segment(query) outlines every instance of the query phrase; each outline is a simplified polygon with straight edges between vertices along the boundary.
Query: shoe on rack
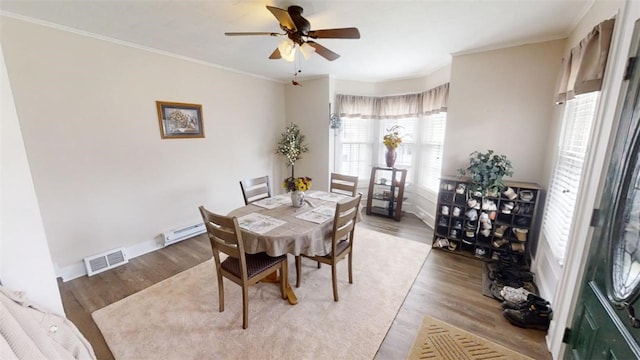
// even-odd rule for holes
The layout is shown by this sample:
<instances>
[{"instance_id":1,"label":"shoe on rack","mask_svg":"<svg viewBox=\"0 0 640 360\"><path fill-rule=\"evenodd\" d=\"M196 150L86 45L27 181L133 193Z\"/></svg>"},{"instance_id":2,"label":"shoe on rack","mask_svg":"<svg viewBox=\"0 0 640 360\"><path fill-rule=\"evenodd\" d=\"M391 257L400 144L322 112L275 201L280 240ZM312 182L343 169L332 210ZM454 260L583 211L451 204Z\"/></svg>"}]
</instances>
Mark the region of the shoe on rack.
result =
<instances>
[{"instance_id":1,"label":"shoe on rack","mask_svg":"<svg viewBox=\"0 0 640 360\"><path fill-rule=\"evenodd\" d=\"M523 227L528 227L530 224L530 219L526 217L516 217L515 221L514 221L516 225ZM514 208L514 213L518 214L516 213Z\"/></svg>"},{"instance_id":2,"label":"shoe on rack","mask_svg":"<svg viewBox=\"0 0 640 360\"><path fill-rule=\"evenodd\" d=\"M503 316L512 324L519 327L543 330L547 331L554 312L549 305L542 305L533 303L528 308L520 310L510 309L505 309L503 312Z\"/></svg>"},{"instance_id":3,"label":"shoe on rack","mask_svg":"<svg viewBox=\"0 0 640 360\"><path fill-rule=\"evenodd\" d=\"M529 201L533 200L534 196L533 192L529 190L522 190L519 195L521 200L525 201Z\"/></svg>"},{"instance_id":4,"label":"shoe on rack","mask_svg":"<svg viewBox=\"0 0 640 360\"><path fill-rule=\"evenodd\" d=\"M511 249L512 251L520 253L524 253L525 251L525 245L522 243L511 243Z\"/></svg>"},{"instance_id":5,"label":"shoe on rack","mask_svg":"<svg viewBox=\"0 0 640 360\"><path fill-rule=\"evenodd\" d=\"M473 209L469 209L466 213L465 211L465 215L469 221L475 221L478 219L478 215L477 210L472 208Z\"/></svg>"},{"instance_id":6,"label":"shoe on rack","mask_svg":"<svg viewBox=\"0 0 640 360\"><path fill-rule=\"evenodd\" d=\"M518 196L516 192L510 187L509 187L502 193L510 200L514 200Z\"/></svg>"},{"instance_id":7,"label":"shoe on rack","mask_svg":"<svg viewBox=\"0 0 640 360\"><path fill-rule=\"evenodd\" d=\"M449 246L449 243L447 239L445 238L438 238L436 241L436 246L440 248L445 248Z\"/></svg>"},{"instance_id":8,"label":"shoe on rack","mask_svg":"<svg viewBox=\"0 0 640 360\"><path fill-rule=\"evenodd\" d=\"M442 226L444 227L448 226L446 218L442 217L440 217L438 222L438 226Z\"/></svg>"},{"instance_id":9,"label":"shoe on rack","mask_svg":"<svg viewBox=\"0 0 640 360\"><path fill-rule=\"evenodd\" d=\"M501 239L493 241L492 245L497 248L499 248L508 243L508 241L504 239Z\"/></svg>"},{"instance_id":10,"label":"shoe on rack","mask_svg":"<svg viewBox=\"0 0 640 360\"><path fill-rule=\"evenodd\" d=\"M502 238L505 232L508 228L506 225L499 225L494 231L494 236L498 238Z\"/></svg>"}]
</instances>

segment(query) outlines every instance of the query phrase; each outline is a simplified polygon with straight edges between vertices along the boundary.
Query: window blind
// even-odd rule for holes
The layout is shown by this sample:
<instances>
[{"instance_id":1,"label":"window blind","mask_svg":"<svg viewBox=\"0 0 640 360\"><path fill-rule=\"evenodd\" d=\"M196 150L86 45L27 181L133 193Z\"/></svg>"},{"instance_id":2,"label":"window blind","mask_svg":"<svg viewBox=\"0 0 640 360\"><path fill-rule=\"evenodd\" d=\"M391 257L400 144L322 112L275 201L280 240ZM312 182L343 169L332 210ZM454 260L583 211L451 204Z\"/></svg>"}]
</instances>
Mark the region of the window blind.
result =
<instances>
[{"instance_id":1,"label":"window blind","mask_svg":"<svg viewBox=\"0 0 640 360\"><path fill-rule=\"evenodd\" d=\"M419 184L437 193L439 186L439 179L441 175L443 150L446 126L446 112L439 113L427 116L424 120L424 126L422 127L421 140L422 145L420 170L419 177Z\"/></svg>"},{"instance_id":2,"label":"window blind","mask_svg":"<svg viewBox=\"0 0 640 360\"><path fill-rule=\"evenodd\" d=\"M340 164L340 172L345 174L357 176L361 179L367 179L370 175L370 169L372 158L372 150L373 146L372 139L372 125L373 120L369 119L355 118L349 118L342 121L341 143Z\"/></svg>"},{"instance_id":3,"label":"window blind","mask_svg":"<svg viewBox=\"0 0 640 360\"><path fill-rule=\"evenodd\" d=\"M566 253L566 249L582 174L590 134L596 109L599 92L592 92L574 97L566 103L558 153L553 170L547 197L547 205L543 217L542 230L554 256L563 266Z\"/></svg>"}]
</instances>

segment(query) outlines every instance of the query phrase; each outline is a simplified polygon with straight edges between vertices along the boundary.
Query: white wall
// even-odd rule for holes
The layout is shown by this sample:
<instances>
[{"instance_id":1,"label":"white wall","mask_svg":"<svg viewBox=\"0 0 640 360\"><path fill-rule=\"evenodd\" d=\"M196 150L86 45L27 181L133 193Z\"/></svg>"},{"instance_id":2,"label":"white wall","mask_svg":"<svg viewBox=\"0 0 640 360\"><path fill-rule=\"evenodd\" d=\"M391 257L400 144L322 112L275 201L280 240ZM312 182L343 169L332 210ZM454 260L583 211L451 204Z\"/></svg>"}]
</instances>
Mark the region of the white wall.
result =
<instances>
[{"instance_id":1,"label":"white wall","mask_svg":"<svg viewBox=\"0 0 640 360\"><path fill-rule=\"evenodd\" d=\"M27 297L39 305L60 315L64 315L63 309L40 212L38 205L17 115L6 69L3 52L0 48L0 82L1 86L0 145L1 165L0 178L0 279L6 289L25 292Z\"/></svg>"},{"instance_id":2,"label":"white wall","mask_svg":"<svg viewBox=\"0 0 640 360\"><path fill-rule=\"evenodd\" d=\"M302 156L304 158L295 163L295 177L307 176L312 178L312 190L328 190L329 186L330 160L330 136L332 132L329 127L330 79L326 78L302 81L302 86L286 85L286 113L287 123L295 123L299 125L301 131L305 136L310 151ZM289 168L289 173L279 179L279 183L291 173ZM280 157L279 162L284 164L284 158Z\"/></svg>"},{"instance_id":3,"label":"white wall","mask_svg":"<svg viewBox=\"0 0 640 360\"><path fill-rule=\"evenodd\" d=\"M162 231L201 221L197 208L201 203L214 211L227 212L243 204L238 180L267 174L272 176L276 164L275 145L285 124L285 93L283 84L227 71L200 63L147 51L3 17L0 26L3 49L44 225L54 264L60 268L77 267L83 257L118 247L130 247L142 243L157 245ZM205 139L161 139L155 104L156 100L203 104Z\"/></svg>"},{"instance_id":4,"label":"white wall","mask_svg":"<svg viewBox=\"0 0 640 360\"><path fill-rule=\"evenodd\" d=\"M557 75L559 73L564 43L563 39L453 57L444 154L443 174L455 175L458 169L467 166L470 152L490 149L508 156L514 167L513 179L521 181L541 183L540 175L544 166L544 158L539 155L545 153L548 137L548 130L552 120L553 96Z\"/></svg>"},{"instance_id":5,"label":"white wall","mask_svg":"<svg viewBox=\"0 0 640 360\"><path fill-rule=\"evenodd\" d=\"M402 79L377 83L335 79L335 93L343 94L367 96L387 96L422 92L433 88L445 83L449 82L451 74L451 66L445 66L424 77Z\"/></svg>"}]
</instances>

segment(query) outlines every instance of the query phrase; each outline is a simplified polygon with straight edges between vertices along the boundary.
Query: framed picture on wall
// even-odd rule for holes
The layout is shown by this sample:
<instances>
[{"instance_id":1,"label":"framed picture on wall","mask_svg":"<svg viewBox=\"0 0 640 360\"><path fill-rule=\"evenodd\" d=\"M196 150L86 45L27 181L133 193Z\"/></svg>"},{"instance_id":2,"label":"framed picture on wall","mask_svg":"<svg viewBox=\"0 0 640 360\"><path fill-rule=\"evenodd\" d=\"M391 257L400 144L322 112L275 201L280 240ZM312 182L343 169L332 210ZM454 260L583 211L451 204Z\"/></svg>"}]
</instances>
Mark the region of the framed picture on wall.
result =
<instances>
[{"instance_id":1,"label":"framed picture on wall","mask_svg":"<svg viewBox=\"0 0 640 360\"><path fill-rule=\"evenodd\" d=\"M161 134L162 139L179 138L204 138L204 133L202 111L202 106L198 104L180 103L172 102L156 101L158 117Z\"/></svg>"}]
</instances>

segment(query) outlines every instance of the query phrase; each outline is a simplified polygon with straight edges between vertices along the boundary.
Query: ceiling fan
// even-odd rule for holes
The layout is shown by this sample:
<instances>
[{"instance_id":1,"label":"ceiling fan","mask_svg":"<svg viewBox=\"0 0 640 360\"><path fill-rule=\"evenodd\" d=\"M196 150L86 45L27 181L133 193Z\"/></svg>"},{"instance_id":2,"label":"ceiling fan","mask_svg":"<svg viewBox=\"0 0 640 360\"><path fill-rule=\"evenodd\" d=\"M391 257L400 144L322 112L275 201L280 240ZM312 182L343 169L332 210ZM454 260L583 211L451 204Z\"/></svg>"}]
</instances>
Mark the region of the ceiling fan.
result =
<instances>
[{"instance_id":1,"label":"ceiling fan","mask_svg":"<svg viewBox=\"0 0 640 360\"><path fill-rule=\"evenodd\" d=\"M359 31L356 27L315 30L311 30L310 22L302 16L303 8L299 6L290 6L285 10L277 7L265 6L276 18L279 22L280 27L285 33L261 32L226 32L225 35L230 36L262 35L277 36L288 36L285 40L280 42L277 47L269 57L271 59L278 59L282 58L288 61L294 61L295 49L297 45L304 57L308 59L311 55L314 52L330 61L335 60L341 56L316 42L308 39L329 38L354 39L359 39L360 35Z\"/></svg>"}]
</instances>

